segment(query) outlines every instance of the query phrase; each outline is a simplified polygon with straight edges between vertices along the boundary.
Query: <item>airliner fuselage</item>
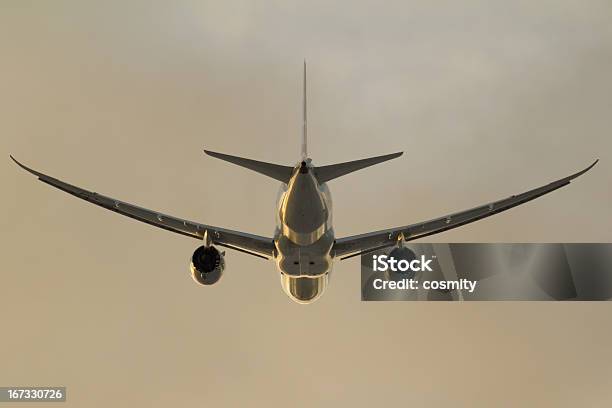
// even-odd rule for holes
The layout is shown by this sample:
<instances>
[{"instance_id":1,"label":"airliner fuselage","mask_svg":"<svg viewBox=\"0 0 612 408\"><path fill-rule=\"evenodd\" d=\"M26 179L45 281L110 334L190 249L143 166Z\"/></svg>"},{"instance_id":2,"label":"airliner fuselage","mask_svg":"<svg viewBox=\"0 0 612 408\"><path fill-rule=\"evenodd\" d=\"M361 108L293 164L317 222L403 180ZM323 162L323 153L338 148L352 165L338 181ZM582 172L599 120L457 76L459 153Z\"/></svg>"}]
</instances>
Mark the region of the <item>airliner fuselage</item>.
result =
<instances>
[{"instance_id":1,"label":"airliner fuselage","mask_svg":"<svg viewBox=\"0 0 612 408\"><path fill-rule=\"evenodd\" d=\"M331 253L334 241L334 234L332 226L332 202L329 190L325 183L319 184L309 159L305 159L296 167L288 183L281 185L277 210L277 226L274 237L276 252L276 262L281 274L281 283L284 290L294 301L301 303L309 303L321 296L326 287L332 267L333 258Z\"/></svg>"}]
</instances>

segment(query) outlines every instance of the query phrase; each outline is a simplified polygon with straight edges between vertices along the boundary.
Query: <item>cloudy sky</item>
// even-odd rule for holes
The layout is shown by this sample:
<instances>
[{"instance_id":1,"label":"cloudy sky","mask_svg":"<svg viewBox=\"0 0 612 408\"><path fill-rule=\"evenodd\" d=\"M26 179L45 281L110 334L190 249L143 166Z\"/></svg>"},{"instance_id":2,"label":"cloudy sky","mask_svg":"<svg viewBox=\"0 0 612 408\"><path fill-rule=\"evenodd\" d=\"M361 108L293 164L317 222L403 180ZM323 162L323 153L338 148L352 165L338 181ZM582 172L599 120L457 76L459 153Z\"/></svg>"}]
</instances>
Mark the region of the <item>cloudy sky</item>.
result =
<instances>
[{"instance_id":1,"label":"cloudy sky","mask_svg":"<svg viewBox=\"0 0 612 408\"><path fill-rule=\"evenodd\" d=\"M200 288L188 276L188 261L198 242L112 214L40 183L9 161L9 153L31 166L72 183L143 206L204 223L266 235L274 230L275 181L202 155L202 148L292 165L299 157L302 59L309 61L309 150L315 164L326 164L404 150L401 158L331 182L336 235L341 236L419 221L518 193L572 173L600 157L600 164L570 186L509 212L427 239L439 242L609 242L612 238L612 137L612 4L608 1L516 1L279 2L1 1L0 6L0 135L0 148L5 158L0 177L4 189L0 238L4 261L0 282L0 385L67 385L69 406L242 406L265 402L270 406L371 406L379 401L414 406L610 406L611 396L609 303L536 303L361 303L358 259L336 264L327 294L307 308L293 303L282 292L274 264L229 251L225 276L216 287Z\"/></svg>"}]
</instances>

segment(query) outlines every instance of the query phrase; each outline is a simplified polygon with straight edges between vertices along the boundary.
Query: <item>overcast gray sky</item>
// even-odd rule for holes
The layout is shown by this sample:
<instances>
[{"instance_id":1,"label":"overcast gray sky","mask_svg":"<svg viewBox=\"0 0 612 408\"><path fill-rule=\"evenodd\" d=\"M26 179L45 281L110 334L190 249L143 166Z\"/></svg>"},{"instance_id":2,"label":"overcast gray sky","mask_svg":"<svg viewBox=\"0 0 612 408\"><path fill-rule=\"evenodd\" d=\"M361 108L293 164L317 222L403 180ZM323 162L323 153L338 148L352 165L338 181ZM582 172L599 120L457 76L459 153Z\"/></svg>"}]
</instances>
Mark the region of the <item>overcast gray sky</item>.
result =
<instances>
[{"instance_id":1,"label":"overcast gray sky","mask_svg":"<svg viewBox=\"0 0 612 408\"><path fill-rule=\"evenodd\" d=\"M336 235L341 236L415 222L517 193L573 173L600 157L600 165L568 187L509 212L427 239L440 242L489 241L540 242L611 241L612 157L612 5L609 1L261 2L70 2L0 1L0 113L0 148L5 158L0 177L4 190L0 239L4 261L0 283L0 385L67 385L69 406L224 406L267 405L368 407L378 403L424 406L610 406L611 390L609 303L485 303L463 304L405 303L360 303L359 260L337 263L326 295L307 308L293 303L282 292L274 264L228 251L226 275L216 287L200 288L188 276L188 261L198 242L115 215L41 184L8 161L9 153L35 168L85 188L199 222L271 236L277 182L203 155L202 148L293 165L299 158L302 58L309 60L309 149L315 164L326 164L403 150L404 157L331 182Z\"/></svg>"}]
</instances>

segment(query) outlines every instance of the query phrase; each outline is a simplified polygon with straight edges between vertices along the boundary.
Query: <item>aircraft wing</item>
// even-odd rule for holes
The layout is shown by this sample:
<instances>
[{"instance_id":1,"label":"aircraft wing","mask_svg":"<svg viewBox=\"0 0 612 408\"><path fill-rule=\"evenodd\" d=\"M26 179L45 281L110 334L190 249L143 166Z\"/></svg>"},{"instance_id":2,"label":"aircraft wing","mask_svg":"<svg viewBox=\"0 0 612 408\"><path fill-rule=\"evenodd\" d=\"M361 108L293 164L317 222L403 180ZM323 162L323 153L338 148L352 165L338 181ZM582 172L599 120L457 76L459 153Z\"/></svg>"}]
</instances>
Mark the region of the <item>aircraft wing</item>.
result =
<instances>
[{"instance_id":1,"label":"aircraft wing","mask_svg":"<svg viewBox=\"0 0 612 408\"><path fill-rule=\"evenodd\" d=\"M29 168L19 162L11 156L11 157L20 167L33 174L41 181L77 197L104 208L157 227L198 239L203 239L206 230L211 241L215 244L267 259L273 257L275 248L272 238L268 238L251 234L206 225L160 213L74 186Z\"/></svg>"},{"instance_id":2,"label":"aircraft wing","mask_svg":"<svg viewBox=\"0 0 612 408\"><path fill-rule=\"evenodd\" d=\"M395 245L401 233L406 241L412 240L435 234L467 224L501 212L529 201L569 184L571 180L583 174L592 168L599 161L597 160L587 168L577 173L523 193L477 207L420 223L342 238L335 241L332 251L336 256L344 259L372 252L376 250Z\"/></svg>"}]
</instances>

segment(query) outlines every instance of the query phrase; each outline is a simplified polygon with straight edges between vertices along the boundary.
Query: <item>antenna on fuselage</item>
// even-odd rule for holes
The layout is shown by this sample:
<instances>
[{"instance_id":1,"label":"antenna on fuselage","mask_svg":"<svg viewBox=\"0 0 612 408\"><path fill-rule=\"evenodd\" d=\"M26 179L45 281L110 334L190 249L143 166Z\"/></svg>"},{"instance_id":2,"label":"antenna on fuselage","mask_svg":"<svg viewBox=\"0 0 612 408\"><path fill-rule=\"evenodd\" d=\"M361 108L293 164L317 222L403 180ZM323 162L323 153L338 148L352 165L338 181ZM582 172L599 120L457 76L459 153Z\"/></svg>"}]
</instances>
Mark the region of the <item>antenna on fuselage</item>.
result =
<instances>
[{"instance_id":1,"label":"antenna on fuselage","mask_svg":"<svg viewBox=\"0 0 612 408\"><path fill-rule=\"evenodd\" d=\"M307 147L307 98L306 75L306 61L304 58L303 75L303 129L302 136L301 157L302 161L308 158Z\"/></svg>"}]
</instances>

